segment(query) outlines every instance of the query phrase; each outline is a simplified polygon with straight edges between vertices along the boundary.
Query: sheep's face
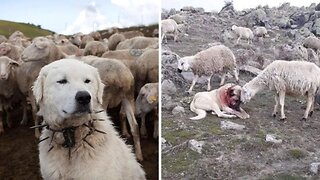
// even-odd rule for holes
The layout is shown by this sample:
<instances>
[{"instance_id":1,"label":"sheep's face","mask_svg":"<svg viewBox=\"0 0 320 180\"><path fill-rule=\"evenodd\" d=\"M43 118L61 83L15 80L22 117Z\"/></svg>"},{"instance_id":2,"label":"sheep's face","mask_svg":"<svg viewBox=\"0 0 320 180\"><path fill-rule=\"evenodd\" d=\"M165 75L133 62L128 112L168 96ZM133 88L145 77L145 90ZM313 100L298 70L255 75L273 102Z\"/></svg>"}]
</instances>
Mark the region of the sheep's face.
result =
<instances>
[{"instance_id":1,"label":"sheep's face","mask_svg":"<svg viewBox=\"0 0 320 180\"><path fill-rule=\"evenodd\" d=\"M253 95L253 93L244 86L241 91L241 102L245 103L249 102Z\"/></svg>"},{"instance_id":2,"label":"sheep's face","mask_svg":"<svg viewBox=\"0 0 320 180\"><path fill-rule=\"evenodd\" d=\"M3 56L8 54L11 50L11 47L7 44L9 43L3 43L1 44L0 45L0 55Z\"/></svg>"},{"instance_id":3,"label":"sheep's face","mask_svg":"<svg viewBox=\"0 0 320 180\"><path fill-rule=\"evenodd\" d=\"M190 66L190 65L187 59L186 58L182 58L178 60L178 72L182 73L180 72L185 71L189 70Z\"/></svg>"},{"instance_id":4,"label":"sheep's face","mask_svg":"<svg viewBox=\"0 0 320 180\"><path fill-rule=\"evenodd\" d=\"M42 37L38 37L33 40L32 44L27 47L23 52L21 57L23 61L35 61L43 59L49 55L50 51L50 40L46 38Z\"/></svg>"},{"instance_id":5,"label":"sheep's face","mask_svg":"<svg viewBox=\"0 0 320 180\"><path fill-rule=\"evenodd\" d=\"M0 58L0 79L3 80L7 80L12 69L15 67L16 67L20 65L15 61L5 56L1 57Z\"/></svg>"}]
</instances>

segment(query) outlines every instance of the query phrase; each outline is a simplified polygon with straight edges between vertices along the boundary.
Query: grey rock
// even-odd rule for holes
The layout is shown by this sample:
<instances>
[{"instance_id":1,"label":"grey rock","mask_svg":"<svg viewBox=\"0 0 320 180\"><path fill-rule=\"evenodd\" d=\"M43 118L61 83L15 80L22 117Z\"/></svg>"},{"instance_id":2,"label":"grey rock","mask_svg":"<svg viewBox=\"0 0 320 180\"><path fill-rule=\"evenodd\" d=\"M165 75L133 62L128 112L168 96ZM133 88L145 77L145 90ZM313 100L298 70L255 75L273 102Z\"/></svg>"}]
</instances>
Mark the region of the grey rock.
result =
<instances>
[{"instance_id":1,"label":"grey rock","mask_svg":"<svg viewBox=\"0 0 320 180\"><path fill-rule=\"evenodd\" d=\"M319 18L317 19L316 19L312 27L311 32L317 36L320 36L320 18Z\"/></svg>"},{"instance_id":2,"label":"grey rock","mask_svg":"<svg viewBox=\"0 0 320 180\"><path fill-rule=\"evenodd\" d=\"M162 92L163 94L167 94L171 95L176 93L177 91L177 90L174 83L170 80L167 79L163 81L161 86L162 88Z\"/></svg>"},{"instance_id":3,"label":"grey rock","mask_svg":"<svg viewBox=\"0 0 320 180\"><path fill-rule=\"evenodd\" d=\"M203 146L205 142L203 141L199 141L192 139L193 140L189 140L188 143L188 147L192 150L199 153L200 155L202 152L202 146Z\"/></svg>"},{"instance_id":4,"label":"grey rock","mask_svg":"<svg viewBox=\"0 0 320 180\"><path fill-rule=\"evenodd\" d=\"M310 170L309 168L310 172L311 172L315 174L318 174L320 162L314 162L316 163L311 163L310 166Z\"/></svg>"},{"instance_id":5,"label":"grey rock","mask_svg":"<svg viewBox=\"0 0 320 180\"><path fill-rule=\"evenodd\" d=\"M246 127L243 125L239 125L241 124L234 123L230 121L221 121L221 129L226 130L242 130Z\"/></svg>"},{"instance_id":6,"label":"grey rock","mask_svg":"<svg viewBox=\"0 0 320 180\"><path fill-rule=\"evenodd\" d=\"M277 135L273 134L267 134L266 137L266 142L269 142L277 144L283 143L282 142L281 138L280 140L279 137Z\"/></svg>"},{"instance_id":7,"label":"grey rock","mask_svg":"<svg viewBox=\"0 0 320 180\"><path fill-rule=\"evenodd\" d=\"M172 114L175 115L180 114L180 115L184 113L185 113L185 111L183 107L178 105L178 107L177 105L174 109L173 107Z\"/></svg>"}]
</instances>

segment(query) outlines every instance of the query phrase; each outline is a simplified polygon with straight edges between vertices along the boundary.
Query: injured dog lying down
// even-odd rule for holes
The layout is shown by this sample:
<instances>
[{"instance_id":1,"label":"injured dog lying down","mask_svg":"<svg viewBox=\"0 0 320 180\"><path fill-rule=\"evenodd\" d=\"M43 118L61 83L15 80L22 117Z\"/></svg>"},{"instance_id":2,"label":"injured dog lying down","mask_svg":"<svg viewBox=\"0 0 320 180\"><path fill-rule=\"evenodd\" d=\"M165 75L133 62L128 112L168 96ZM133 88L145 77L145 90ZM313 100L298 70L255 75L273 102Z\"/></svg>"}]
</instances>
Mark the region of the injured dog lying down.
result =
<instances>
[{"instance_id":1,"label":"injured dog lying down","mask_svg":"<svg viewBox=\"0 0 320 180\"><path fill-rule=\"evenodd\" d=\"M129 179L138 180L145 179L145 174L143 170L130 149L119 136L105 112L101 106L104 86L96 68L74 59L63 59L44 66L41 70L37 79L34 84L33 90L36 100L40 107L38 115L43 116L43 129L41 135L39 146L40 169L43 178L52 180L59 179Z\"/></svg>"},{"instance_id":2,"label":"injured dog lying down","mask_svg":"<svg viewBox=\"0 0 320 180\"><path fill-rule=\"evenodd\" d=\"M198 115L189 119L196 120L202 119L206 117L206 111L212 111L212 114L216 114L218 117L227 118L231 118L238 117L242 119L245 119L250 117L240 106L241 101L240 100L241 90L241 86L229 83L217 89L207 92L202 92L196 93L190 105L190 110Z\"/></svg>"}]
</instances>

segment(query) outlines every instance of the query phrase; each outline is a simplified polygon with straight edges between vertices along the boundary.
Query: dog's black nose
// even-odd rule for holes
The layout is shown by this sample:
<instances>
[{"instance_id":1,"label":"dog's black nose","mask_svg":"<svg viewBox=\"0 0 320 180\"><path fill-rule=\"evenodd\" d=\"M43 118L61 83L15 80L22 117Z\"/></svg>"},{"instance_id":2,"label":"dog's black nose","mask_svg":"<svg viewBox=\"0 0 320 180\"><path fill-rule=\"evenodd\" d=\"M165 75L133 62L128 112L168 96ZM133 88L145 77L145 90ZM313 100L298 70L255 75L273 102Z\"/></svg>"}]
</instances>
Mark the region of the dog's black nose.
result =
<instances>
[{"instance_id":1,"label":"dog's black nose","mask_svg":"<svg viewBox=\"0 0 320 180\"><path fill-rule=\"evenodd\" d=\"M177 69L180 74L182 71L181 69Z\"/></svg>"},{"instance_id":2,"label":"dog's black nose","mask_svg":"<svg viewBox=\"0 0 320 180\"><path fill-rule=\"evenodd\" d=\"M75 98L78 103L82 105L86 105L90 103L91 98L90 94L86 91L79 91L78 93L77 91Z\"/></svg>"}]
</instances>

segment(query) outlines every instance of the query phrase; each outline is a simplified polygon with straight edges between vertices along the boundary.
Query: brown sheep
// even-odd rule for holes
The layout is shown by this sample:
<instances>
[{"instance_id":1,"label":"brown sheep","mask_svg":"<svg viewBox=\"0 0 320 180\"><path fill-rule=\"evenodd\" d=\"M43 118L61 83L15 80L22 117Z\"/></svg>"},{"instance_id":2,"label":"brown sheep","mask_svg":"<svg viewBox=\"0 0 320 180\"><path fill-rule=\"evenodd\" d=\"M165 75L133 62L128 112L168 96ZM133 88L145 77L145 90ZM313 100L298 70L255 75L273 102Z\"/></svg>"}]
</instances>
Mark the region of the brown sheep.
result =
<instances>
[{"instance_id":1,"label":"brown sheep","mask_svg":"<svg viewBox=\"0 0 320 180\"><path fill-rule=\"evenodd\" d=\"M116 50L116 48L118 44L126 39L123 34L116 33L114 34L109 37L108 46L109 50Z\"/></svg>"},{"instance_id":2,"label":"brown sheep","mask_svg":"<svg viewBox=\"0 0 320 180\"><path fill-rule=\"evenodd\" d=\"M9 43L5 43L5 42L0 44L0 56L6 56L16 61L19 61L20 59L21 53L22 55L23 48L18 46L13 45Z\"/></svg>"}]
</instances>

